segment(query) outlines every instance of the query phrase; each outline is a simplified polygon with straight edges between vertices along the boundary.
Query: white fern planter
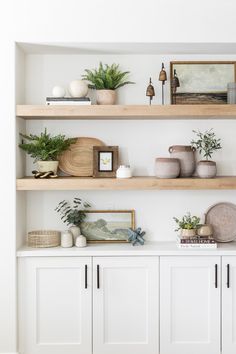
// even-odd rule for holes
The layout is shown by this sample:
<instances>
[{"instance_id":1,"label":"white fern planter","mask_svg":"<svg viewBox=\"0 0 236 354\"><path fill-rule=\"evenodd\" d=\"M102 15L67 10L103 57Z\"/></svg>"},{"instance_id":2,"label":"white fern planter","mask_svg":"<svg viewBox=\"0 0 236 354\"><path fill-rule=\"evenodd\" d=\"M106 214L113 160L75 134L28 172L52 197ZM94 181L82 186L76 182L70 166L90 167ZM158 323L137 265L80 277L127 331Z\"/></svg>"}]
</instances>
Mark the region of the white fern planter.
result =
<instances>
[{"instance_id":1,"label":"white fern planter","mask_svg":"<svg viewBox=\"0 0 236 354\"><path fill-rule=\"evenodd\" d=\"M37 161L37 163L38 171L44 173L51 171L55 174L57 174L59 162L57 161Z\"/></svg>"},{"instance_id":2,"label":"white fern planter","mask_svg":"<svg viewBox=\"0 0 236 354\"><path fill-rule=\"evenodd\" d=\"M116 96L117 98L116 91L114 90L97 90L96 92L97 100L97 104L100 105L114 105L116 102Z\"/></svg>"},{"instance_id":3,"label":"white fern planter","mask_svg":"<svg viewBox=\"0 0 236 354\"><path fill-rule=\"evenodd\" d=\"M71 226L69 229L70 233L71 232L73 236L74 244L76 243L76 240L79 235L80 237L81 232L79 227L77 226Z\"/></svg>"}]
</instances>

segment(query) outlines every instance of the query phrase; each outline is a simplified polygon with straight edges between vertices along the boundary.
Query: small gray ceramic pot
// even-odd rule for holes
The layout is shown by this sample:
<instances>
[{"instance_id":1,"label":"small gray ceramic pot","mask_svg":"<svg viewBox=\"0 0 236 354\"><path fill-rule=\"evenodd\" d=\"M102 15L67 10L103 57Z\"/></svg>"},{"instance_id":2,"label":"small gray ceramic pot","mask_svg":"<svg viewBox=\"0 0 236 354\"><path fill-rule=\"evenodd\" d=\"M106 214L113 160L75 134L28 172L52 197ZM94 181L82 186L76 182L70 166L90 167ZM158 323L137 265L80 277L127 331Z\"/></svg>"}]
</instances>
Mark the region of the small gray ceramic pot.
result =
<instances>
[{"instance_id":1,"label":"small gray ceramic pot","mask_svg":"<svg viewBox=\"0 0 236 354\"><path fill-rule=\"evenodd\" d=\"M155 173L156 177L161 178L175 178L179 176L180 172L180 163L179 159L173 158L156 158L155 163Z\"/></svg>"},{"instance_id":2,"label":"small gray ceramic pot","mask_svg":"<svg viewBox=\"0 0 236 354\"><path fill-rule=\"evenodd\" d=\"M197 163L197 173L198 177L203 178L213 178L215 177L217 173L216 162L212 161L206 161L202 160Z\"/></svg>"}]
</instances>

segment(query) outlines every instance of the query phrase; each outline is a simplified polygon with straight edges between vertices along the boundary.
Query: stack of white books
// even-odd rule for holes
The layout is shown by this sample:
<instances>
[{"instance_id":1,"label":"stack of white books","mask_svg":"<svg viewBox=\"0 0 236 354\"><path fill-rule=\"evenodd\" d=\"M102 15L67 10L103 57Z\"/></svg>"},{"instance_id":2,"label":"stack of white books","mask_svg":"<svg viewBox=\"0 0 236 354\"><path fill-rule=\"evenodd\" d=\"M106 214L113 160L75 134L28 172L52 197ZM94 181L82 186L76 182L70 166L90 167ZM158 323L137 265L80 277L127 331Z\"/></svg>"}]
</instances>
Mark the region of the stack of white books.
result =
<instances>
[{"instance_id":1,"label":"stack of white books","mask_svg":"<svg viewBox=\"0 0 236 354\"><path fill-rule=\"evenodd\" d=\"M87 97L78 98L76 97L58 97L60 98L54 97L47 97L46 100L46 105L91 105L91 100Z\"/></svg>"}]
</instances>

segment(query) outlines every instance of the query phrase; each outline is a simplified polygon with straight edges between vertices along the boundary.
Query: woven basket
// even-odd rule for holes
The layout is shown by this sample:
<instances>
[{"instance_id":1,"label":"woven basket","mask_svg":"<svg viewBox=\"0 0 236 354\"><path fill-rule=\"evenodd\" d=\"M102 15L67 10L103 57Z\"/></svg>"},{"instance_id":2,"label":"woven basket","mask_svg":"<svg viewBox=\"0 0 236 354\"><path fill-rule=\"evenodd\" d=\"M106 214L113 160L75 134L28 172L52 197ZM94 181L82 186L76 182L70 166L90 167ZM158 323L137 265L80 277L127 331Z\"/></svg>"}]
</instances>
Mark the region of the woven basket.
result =
<instances>
[{"instance_id":1,"label":"woven basket","mask_svg":"<svg viewBox=\"0 0 236 354\"><path fill-rule=\"evenodd\" d=\"M60 232L51 230L37 230L28 233L28 246L31 247L39 248L56 247L60 245Z\"/></svg>"}]
</instances>

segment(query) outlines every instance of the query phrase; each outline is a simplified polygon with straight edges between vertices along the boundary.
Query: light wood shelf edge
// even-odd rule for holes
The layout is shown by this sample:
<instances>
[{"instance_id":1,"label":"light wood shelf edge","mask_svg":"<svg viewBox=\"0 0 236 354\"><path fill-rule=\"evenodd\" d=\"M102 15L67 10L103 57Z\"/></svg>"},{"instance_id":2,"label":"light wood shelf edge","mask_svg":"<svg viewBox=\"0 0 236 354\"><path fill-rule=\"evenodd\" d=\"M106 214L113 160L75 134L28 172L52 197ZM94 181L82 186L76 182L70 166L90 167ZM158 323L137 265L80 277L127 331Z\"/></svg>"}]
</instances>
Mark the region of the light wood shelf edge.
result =
<instances>
[{"instance_id":1,"label":"light wood shelf edge","mask_svg":"<svg viewBox=\"0 0 236 354\"><path fill-rule=\"evenodd\" d=\"M68 190L232 190L236 189L236 176L226 176L224 177L218 177L211 179L189 178L165 179L160 179L153 177L134 177L130 179L102 178L88 178L66 177L60 177L56 179L36 179L29 177L16 179L16 189L19 191Z\"/></svg>"},{"instance_id":2,"label":"light wood shelf edge","mask_svg":"<svg viewBox=\"0 0 236 354\"><path fill-rule=\"evenodd\" d=\"M224 105L154 105L150 106L146 105L125 105L101 106L97 105L85 106L58 106L36 105L16 105L16 116L26 119L49 119L53 120L62 119L120 119L176 119L200 119L204 118L213 119L219 119L223 118L230 119L236 119L236 105L229 105Z\"/></svg>"}]
</instances>

